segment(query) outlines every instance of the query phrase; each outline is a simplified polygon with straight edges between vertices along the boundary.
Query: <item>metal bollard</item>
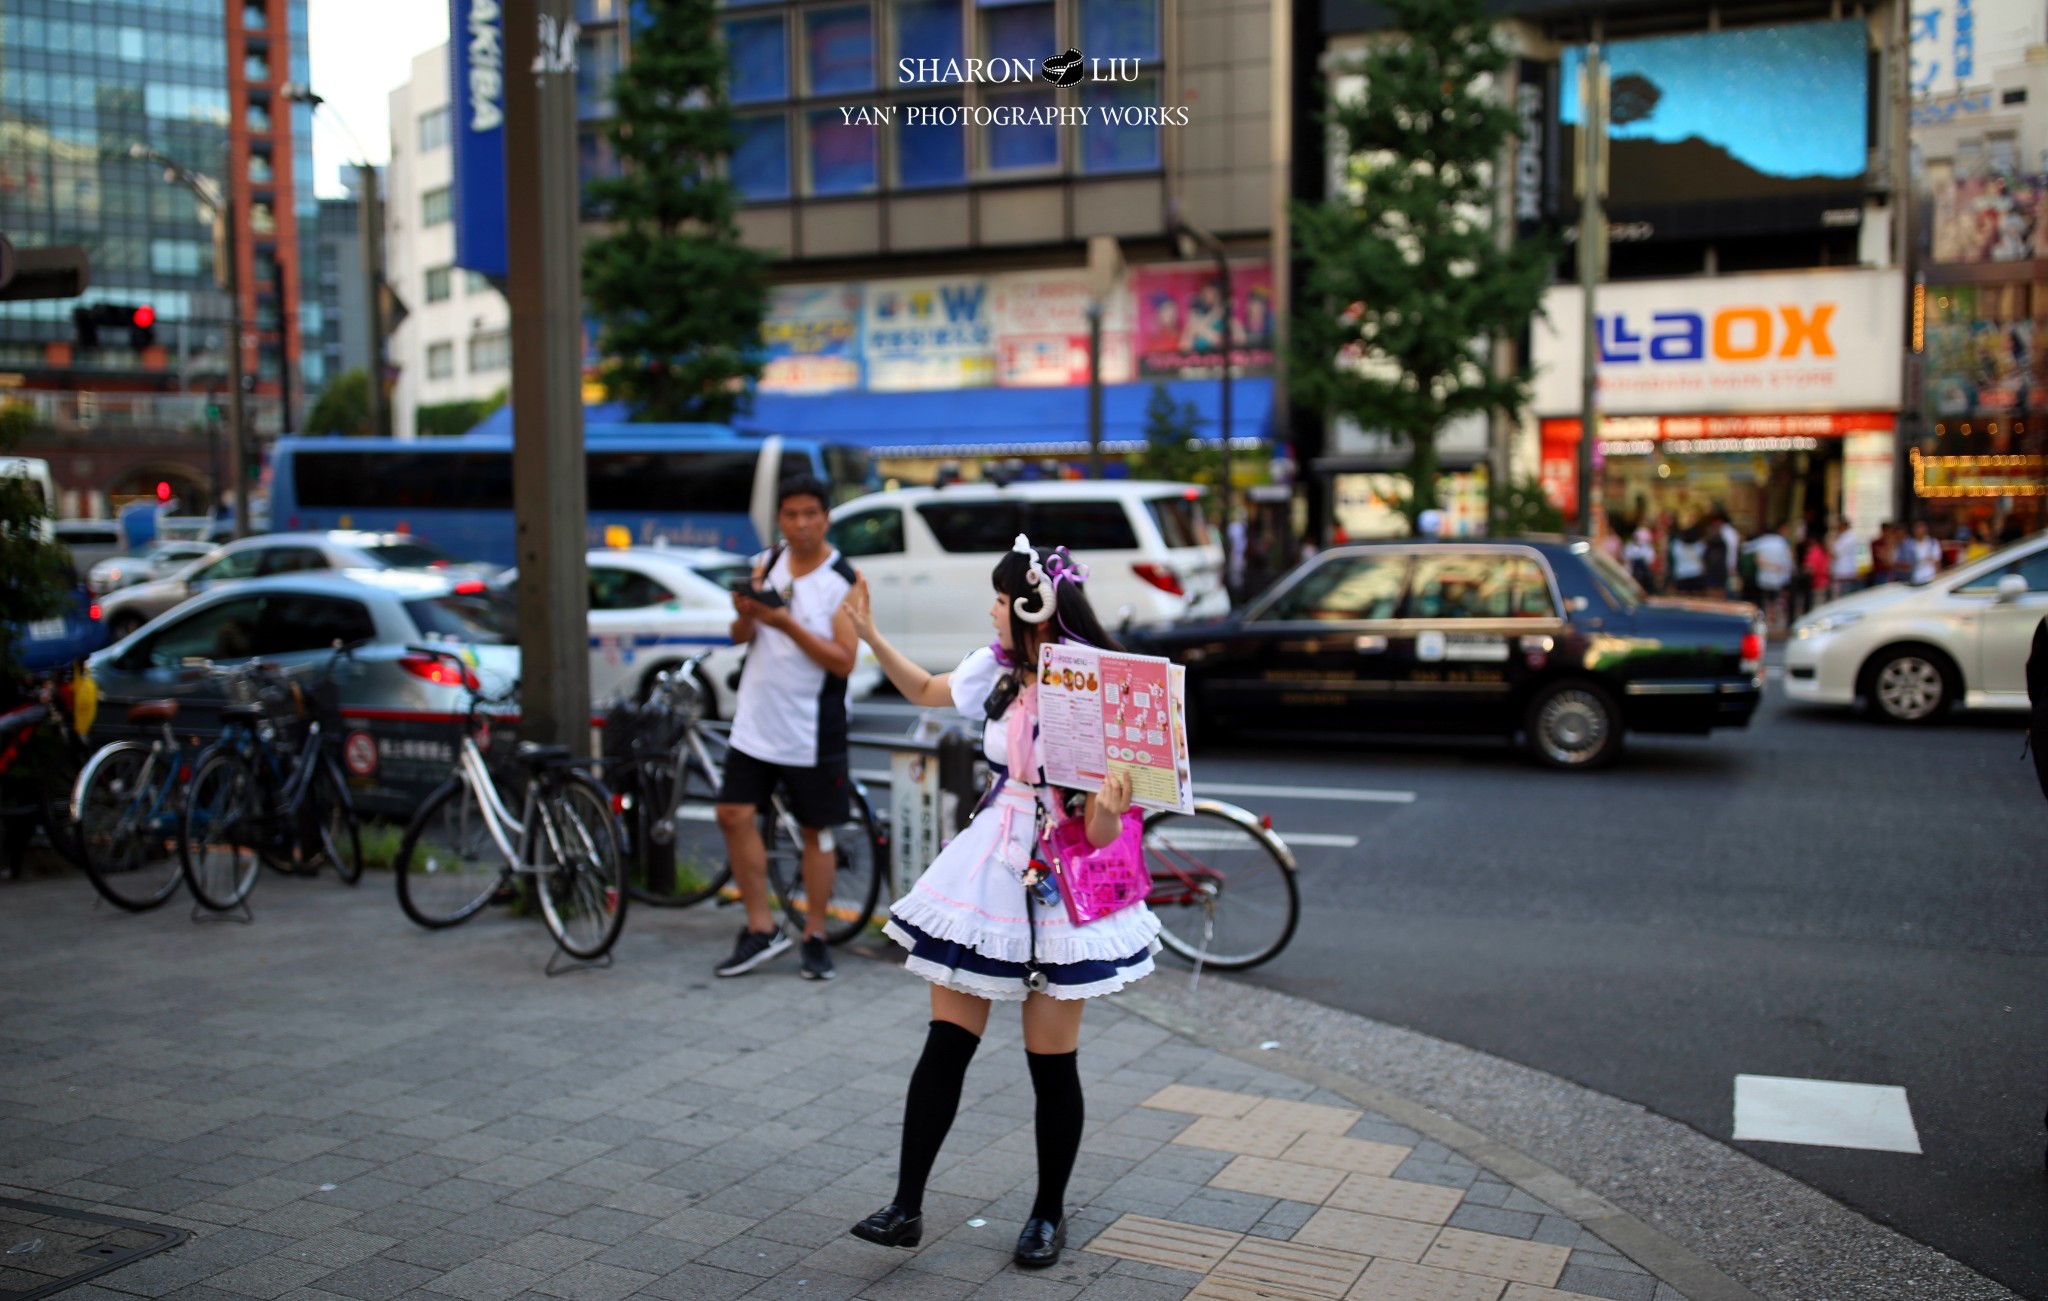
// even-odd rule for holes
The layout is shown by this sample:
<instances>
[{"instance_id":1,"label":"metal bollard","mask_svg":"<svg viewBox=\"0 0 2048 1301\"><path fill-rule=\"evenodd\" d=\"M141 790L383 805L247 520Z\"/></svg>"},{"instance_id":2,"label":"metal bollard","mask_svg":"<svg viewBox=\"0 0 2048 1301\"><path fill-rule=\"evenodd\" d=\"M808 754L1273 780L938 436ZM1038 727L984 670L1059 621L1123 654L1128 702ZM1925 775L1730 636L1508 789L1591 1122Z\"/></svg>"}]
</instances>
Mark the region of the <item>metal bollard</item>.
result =
<instances>
[{"instance_id":1,"label":"metal bollard","mask_svg":"<svg viewBox=\"0 0 2048 1301\"><path fill-rule=\"evenodd\" d=\"M979 754L978 742L963 729L952 726L941 736L937 742L940 787L944 798L950 801L944 820L950 835L957 835L970 819L980 796L975 770Z\"/></svg>"}]
</instances>

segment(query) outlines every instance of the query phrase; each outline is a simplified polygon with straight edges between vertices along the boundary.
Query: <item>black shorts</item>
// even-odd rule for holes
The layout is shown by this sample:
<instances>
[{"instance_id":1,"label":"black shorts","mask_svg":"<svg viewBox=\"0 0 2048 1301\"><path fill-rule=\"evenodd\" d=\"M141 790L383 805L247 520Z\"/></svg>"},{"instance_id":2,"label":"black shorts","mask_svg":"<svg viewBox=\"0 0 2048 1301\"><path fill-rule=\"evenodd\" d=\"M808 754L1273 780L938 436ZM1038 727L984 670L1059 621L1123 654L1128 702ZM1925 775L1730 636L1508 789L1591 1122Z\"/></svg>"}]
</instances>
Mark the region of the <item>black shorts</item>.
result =
<instances>
[{"instance_id":1,"label":"black shorts","mask_svg":"<svg viewBox=\"0 0 2048 1301\"><path fill-rule=\"evenodd\" d=\"M734 748L728 750L718 802L722 804L750 804L766 810L778 785L784 791L790 813L801 827L820 830L836 828L850 819L851 809L848 762L843 758L827 761L815 767L796 767L765 762Z\"/></svg>"}]
</instances>

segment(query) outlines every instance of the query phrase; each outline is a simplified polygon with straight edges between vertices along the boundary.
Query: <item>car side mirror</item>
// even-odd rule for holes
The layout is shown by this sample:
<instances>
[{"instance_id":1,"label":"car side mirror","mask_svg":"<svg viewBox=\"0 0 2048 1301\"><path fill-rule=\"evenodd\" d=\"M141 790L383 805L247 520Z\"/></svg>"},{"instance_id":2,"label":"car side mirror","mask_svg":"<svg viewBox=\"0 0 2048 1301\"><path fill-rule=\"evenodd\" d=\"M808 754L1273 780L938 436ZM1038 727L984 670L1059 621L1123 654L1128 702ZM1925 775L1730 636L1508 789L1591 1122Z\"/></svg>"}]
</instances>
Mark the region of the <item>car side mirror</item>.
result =
<instances>
[{"instance_id":1,"label":"car side mirror","mask_svg":"<svg viewBox=\"0 0 2048 1301\"><path fill-rule=\"evenodd\" d=\"M2002 576L1998 581L1996 591L1998 600L2002 602L2014 601L2028 594L2030 587L2023 574L2009 573Z\"/></svg>"}]
</instances>

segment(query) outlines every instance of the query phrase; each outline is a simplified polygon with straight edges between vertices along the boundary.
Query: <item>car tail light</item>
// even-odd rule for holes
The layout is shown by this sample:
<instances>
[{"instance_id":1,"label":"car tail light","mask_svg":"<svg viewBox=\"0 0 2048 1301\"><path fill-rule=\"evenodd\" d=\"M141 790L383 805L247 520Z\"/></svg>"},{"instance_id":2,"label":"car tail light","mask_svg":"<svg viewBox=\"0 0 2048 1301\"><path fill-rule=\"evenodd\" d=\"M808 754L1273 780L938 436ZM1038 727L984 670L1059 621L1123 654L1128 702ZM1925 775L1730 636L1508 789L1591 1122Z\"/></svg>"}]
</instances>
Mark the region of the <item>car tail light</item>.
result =
<instances>
[{"instance_id":1,"label":"car tail light","mask_svg":"<svg viewBox=\"0 0 2048 1301\"><path fill-rule=\"evenodd\" d=\"M1138 563L1133 566L1135 574L1143 581L1160 590L1173 595L1179 596L1185 593L1179 576L1168 566L1150 563Z\"/></svg>"},{"instance_id":2,"label":"car tail light","mask_svg":"<svg viewBox=\"0 0 2048 1301\"><path fill-rule=\"evenodd\" d=\"M611 810L614 815L620 815L626 812L627 802L625 795L614 792L611 796Z\"/></svg>"},{"instance_id":3,"label":"car tail light","mask_svg":"<svg viewBox=\"0 0 2048 1301\"><path fill-rule=\"evenodd\" d=\"M475 674L465 666L459 666L444 658L425 655L407 655L397 661L399 666L416 677L438 685L461 685L473 691L481 684Z\"/></svg>"},{"instance_id":4,"label":"car tail light","mask_svg":"<svg viewBox=\"0 0 2048 1301\"><path fill-rule=\"evenodd\" d=\"M1746 634L1741 643L1741 671L1748 674L1754 674L1762 669L1764 657L1764 637L1761 631L1753 630Z\"/></svg>"},{"instance_id":5,"label":"car tail light","mask_svg":"<svg viewBox=\"0 0 2048 1301\"><path fill-rule=\"evenodd\" d=\"M457 583L453 589L454 594L467 595L482 594L488 590L487 584L479 580L472 580Z\"/></svg>"}]
</instances>

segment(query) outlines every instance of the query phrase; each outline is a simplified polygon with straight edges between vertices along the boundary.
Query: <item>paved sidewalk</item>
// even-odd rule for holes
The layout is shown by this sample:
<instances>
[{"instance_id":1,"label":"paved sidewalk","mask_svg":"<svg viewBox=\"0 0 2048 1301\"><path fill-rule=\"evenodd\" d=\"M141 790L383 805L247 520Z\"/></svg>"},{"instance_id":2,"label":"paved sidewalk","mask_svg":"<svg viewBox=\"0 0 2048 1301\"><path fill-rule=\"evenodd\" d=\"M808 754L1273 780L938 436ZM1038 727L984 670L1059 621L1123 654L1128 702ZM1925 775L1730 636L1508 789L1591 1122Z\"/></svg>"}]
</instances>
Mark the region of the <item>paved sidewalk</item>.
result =
<instances>
[{"instance_id":1,"label":"paved sidewalk","mask_svg":"<svg viewBox=\"0 0 2048 1301\"><path fill-rule=\"evenodd\" d=\"M1637 1251L1688 1283L1684 1294L1515 1181L1569 1202L1571 1185L1509 1152L1490 1170L1346 1094L1164 1029L1177 1015L1158 997L1109 1000L1089 1011L1080 1059L1090 1116L1070 1195L1070 1252L1054 1270L1019 1272L1008 1257L1034 1188L1032 1098L1014 1012L998 1009L931 1187L924 1246L904 1253L851 1240L846 1227L888 1200L905 1083L928 1017L923 984L877 956L841 955L839 980L822 986L798 980L793 957L734 982L710 977L738 922L732 912L635 910L613 968L543 977L550 946L540 925L492 914L454 932L422 933L400 915L386 874L359 888L267 876L256 891L254 925L190 923L184 900L139 918L102 908L80 877L0 887L0 1195L188 1229L193 1239L65 1293L66 1298L511 1298L1016 1298L1099 1301L1374 1298L1390 1301L1712 1301L1749 1295L1640 1224ZM1188 982L1171 964L1151 984Z\"/></svg>"}]
</instances>

